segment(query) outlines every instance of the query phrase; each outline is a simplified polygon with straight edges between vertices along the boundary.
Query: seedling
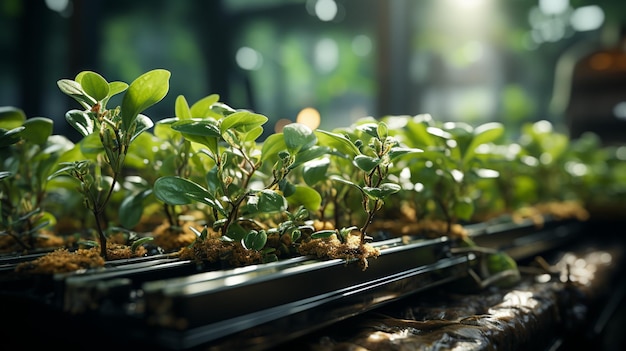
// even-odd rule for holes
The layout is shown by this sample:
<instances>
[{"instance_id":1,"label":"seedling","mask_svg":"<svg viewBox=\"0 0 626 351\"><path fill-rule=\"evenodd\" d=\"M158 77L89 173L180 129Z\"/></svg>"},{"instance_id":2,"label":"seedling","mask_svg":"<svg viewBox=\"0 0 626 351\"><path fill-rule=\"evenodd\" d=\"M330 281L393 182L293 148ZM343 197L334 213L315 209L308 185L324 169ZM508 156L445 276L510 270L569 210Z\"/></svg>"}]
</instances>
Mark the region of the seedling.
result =
<instances>
[{"instance_id":1,"label":"seedling","mask_svg":"<svg viewBox=\"0 0 626 351\"><path fill-rule=\"evenodd\" d=\"M53 214L43 209L43 204L48 194L47 187L47 178L62 153L74 145L67 139L61 136L52 135L53 123L51 119L40 117L33 117L28 119L22 110L12 107L5 107L0 109L0 158L2 162L0 166L0 235L9 235L21 249L26 251L34 249L38 238L46 238L41 229L54 226L56 219Z\"/></svg>"},{"instance_id":2,"label":"seedling","mask_svg":"<svg viewBox=\"0 0 626 351\"><path fill-rule=\"evenodd\" d=\"M424 149L423 157L411 160L407 166L410 171L411 182L420 186L416 189L424 200L420 205L422 219L428 216L436 218L442 217L447 224L446 234L450 233L451 225L461 220L470 220L474 212L474 200L480 194L475 191L474 185L478 179L493 178L499 176L496 171L484 167L486 158L490 154L478 152L480 146L497 140L503 133L504 127L499 123L493 122L480 125L475 128L465 123L437 123L428 115L419 115L407 121L406 132L402 134L403 139L411 146Z\"/></svg>"},{"instance_id":3,"label":"seedling","mask_svg":"<svg viewBox=\"0 0 626 351\"><path fill-rule=\"evenodd\" d=\"M123 82L108 82L96 72L84 71L78 74L74 80L64 79L58 81L58 86L62 92L74 98L85 110L71 110L66 113L66 121L84 137L79 143L80 150L86 159L77 161L61 163L61 168L52 176L70 175L80 183L79 192L84 196L84 204L94 215L99 238L101 256L106 259L107 254L106 245L107 239L103 229L106 221L103 217L106 208L124 168L124 161L132 141L145 131L153 126L152 120L141 112L163 99L168 92L170 72L159 69L144 73L129 85ZM107 104L112 97L123 92L124 94L121 106L111 109L107 109Z\"/></svg>"},{"instance_id":4,"label":"seedling","mask_svg":"<svg viewBox=\"0 0 626 351\"><path fill-rule=\"evenodd\" d=\"M258 251L264 249L268 236L268 231L260 224L260 219L268 220L273 216L284 214L288 208L287 198L298 193L298 189L288 182L286 178L291 171L305 162L321 155L324 150L315 146L317 139L311 130L300 124L292 124L285 127L282 133L274 134L263 143L262 150L257 140L262 133L267 117L245 110L237 111L214 100L201 111L183 113L193 118L181 119L171 124L171 128L181 133L185 138L193 143L202 145L198 152L209 158L210 167L205 171L204 186L181 176L163 176L154 183L154 192L157 198L170 206L203 204L209 207L212 218L211 229L221 234L223 241L236 241L246 249ZM263 163L271 164L271 175L258 173ZM202 240L206 237L206 233L198 237ZM286 231L282 231L294 235L292 230Z\"/></svg>"},{"instance_id":5,"label":"seedling","mask_svg":"<svg viewBox=\"0 0 626 351\"><path fill-rule=\"evenodd\" d=\"M361 247L372 238L367 235L367 230L374 219L376 213L382 209L386 199L401 190L401 186L389 180L390 168L394 162L404 155L421 153L422 149L402 147L397 139L389 135L387 124L383 122L372 122L364 120L349 129L345 130L343 134L327 132L319 130L318 134L322 140L335 150L335 155L338 155L337 166L330 178L337 183L348 185L360 193L360 203L366 217L359 228ZM338 238L345 238L349 230L341 230ZM329 232L315 233L316 237L326 236ZM336 204L336 211L340 205Z\"/></svg>"}]
</instances>

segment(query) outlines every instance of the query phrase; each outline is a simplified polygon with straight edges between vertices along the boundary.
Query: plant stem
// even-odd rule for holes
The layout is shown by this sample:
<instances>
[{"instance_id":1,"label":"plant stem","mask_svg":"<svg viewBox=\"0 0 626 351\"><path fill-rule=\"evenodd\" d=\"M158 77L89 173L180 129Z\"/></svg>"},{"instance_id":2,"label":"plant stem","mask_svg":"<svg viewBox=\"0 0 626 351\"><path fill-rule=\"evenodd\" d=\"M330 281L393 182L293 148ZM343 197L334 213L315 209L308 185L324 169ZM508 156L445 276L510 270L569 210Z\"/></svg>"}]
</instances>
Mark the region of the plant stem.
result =
<instances>
[{"instance_id":1,"label":"plant stem","mask_svg":"<svg viewBox=\"0 0 626 351\"><path fill-rule=\"evenodd\" d=\"M104 258L102 259L107 260L107 255L106 242L107 240L101 225L100 216L98 211L94 210L93 212L95 217L96 225L98 231L100 244L100 255Z\"/></svg>"}]
</instances>

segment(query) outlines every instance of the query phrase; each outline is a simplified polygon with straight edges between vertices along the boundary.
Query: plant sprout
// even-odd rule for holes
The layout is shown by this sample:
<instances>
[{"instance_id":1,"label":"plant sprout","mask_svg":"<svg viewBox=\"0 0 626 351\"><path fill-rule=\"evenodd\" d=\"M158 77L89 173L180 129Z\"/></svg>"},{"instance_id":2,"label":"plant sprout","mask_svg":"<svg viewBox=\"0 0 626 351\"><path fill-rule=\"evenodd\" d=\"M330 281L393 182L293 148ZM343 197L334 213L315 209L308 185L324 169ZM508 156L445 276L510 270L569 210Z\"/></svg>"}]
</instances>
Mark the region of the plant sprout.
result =
<instances>
[{"instance_id":1,"label":"plant sprout","mask_svg":"<svg viewBox=\"0 0 626 351\"><path fill-rule=\"evenodd\" d=\"M62 79L58 81L58 86L62 92L76 100L85 110L71 110L66 113L66 121L84 137L79 143L80 150L87 159L64 163L55 175L70 175L80 183L79 192L84 196L84 205L93 213L99 237L101 256L106 259L107 254L106 245L107 238L103 229L105 221L103 217L106 208L124 168L124 162L131 143L140 134L153 126L152 119L140 113L164 98L168 91L170 72L160 69L145 73L136 79L129 85L123 82L108 82L99 74L89 71L80 72L74 80ZM124 92L121 106L111 109L106 108L110 98Z\"/></svg>"}]
</instances>

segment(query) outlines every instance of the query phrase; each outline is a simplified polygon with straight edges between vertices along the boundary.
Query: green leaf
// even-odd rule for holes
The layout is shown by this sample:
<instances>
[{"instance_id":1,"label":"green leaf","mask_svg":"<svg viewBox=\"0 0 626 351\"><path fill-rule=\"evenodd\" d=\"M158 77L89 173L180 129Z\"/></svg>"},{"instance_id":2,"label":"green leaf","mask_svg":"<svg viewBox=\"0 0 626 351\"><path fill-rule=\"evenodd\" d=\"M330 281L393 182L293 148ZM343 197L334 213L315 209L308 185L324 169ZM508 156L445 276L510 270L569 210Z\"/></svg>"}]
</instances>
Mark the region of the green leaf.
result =
<instances>
[{"instance_id":1,"label":"green leaf","mask_svg":"<svg viewBox=\"0 0 626 351\"><path fill-rule=\"evenodd\" d=\"M210 119L206 119L202 120L184 120L176 122L172 124L172 129L181 132L185 138L191 141L207 146L214 156L218 154L218 141L221 137L220 133L215 121Z\"/></svg>"},{"instance_id":2,"label":"green leaf","mask_svg":"<svg viewBox=\"0 0 626 351\"><path fill-rule=\"evenodd\" d=\"M243 135L242 141L246 141L251 142L256 140L257 138L261 136L263 132L263 128L260 126L258 126L251 129L245 133Z\"/></svg>"},{"instance_id":3,"label":"green leaf","mask_svg":"<svg viewBox=\"0 0 626 351\"><path fill-rule=\"evenodd\" d=\"M396 147L392 147L389 152L388 154L391 161L400 157L404 155L411 154L419 153L423 153L424 151L420 149L414 148Z\"/></svg>"},{"instance_id":4,"label":"green leaf","mask_svg":"<svg viewBox=\"0 0 626 351\"><path fill-rule=\"evenodd\" d=\"M191 111L187 102L187 101L183 95L179 95L176 99L175 104L175 116L180 120L190 120L192 117Z\"/></svg>"},{"instance_id":5,"label":"green leaf","mask_svg":"<svg viewBox=\"0 0 626 351\"><path fill-rule=\"evenodd\" d=\"M288 203L293 206L303 206L308 210L312 212L317 211L321 207L322 199L321 195L314 189L309 187L296 185L295 188L295 192L289 196L287 198Z\"/></svg>"},{"instance_id":6,"label":"green leaf","mask_svg":"<svg viewBox=\"0 0 626 351\"><path fill-rule=\"evenodd\" d=\"M86 93L97 101L100 101L106 98L109 94L110 87L107 81L102 76L97 73L89 71L85 71L80 77L79 83L84 91Z\"/></svg>"},{"instance_id":7,"label":"green leaf","mask_svg":"<svg viewBox=\"0 0 626 351\"><path fill-rule=\"evenodd\" d=\"M134 194L127 195L121 203L119 209L119 219L121 224L126 228L131 228L135 226L140 220L143 213L144 208L143 203L146 198L152 193L152 189L147 189Z\"/></svg>"},{"instance_id":8,"label":"green leaf","mask_svg":"<svg viewBox=\"0 0 626 351\"><path fill-rule=\"evenodd\" d=\"M223 212L223 209L221 205L208 190L190 180L175 176L166 176L160 178L155 181L153 188L154 193L157 198L167 204L172 205L179 205L190 204L196 202L204 203Z\"/></svg>"},{"instance_id":9,"label":"green leaf","mask_svg":"<svg viewBox=\"0 0 626 351\"><path fill-rule=\"evenodd\" d=\"M7 171L0 171L0 180L4 179L5 178L11 177L12 175L12 173Z\"/></svg>"},{"instance_id":10,"label":"green leaf","mask_svg":"<svg viewBox=\"0 0 626 351\"><path fill-rule=\"evenodd\" d=\"M186 135L195 136L199 136L213 138L220 138L221 136L217 123L213 120L209 119L204 119L202 120L184 120L178 121L172 124L173 129L182 133Z\"/></svg>"},{"instance_id":11,"label":"green leaf","mask_svg":"<svg viewBox=\"0 0 626 351\"><path fill-rule=\"evenodd\" d=\"M20 136L22 131L26 128L22 126L9 130L0 129L0 148L9 146L18 142L21 140Z\"/></svg>"},{"instance_id":12,"label":"green leaf","mask_svg":"<svg viewBox=\"0 0 626 351\"><path fill-rule=\"evenodd\" d=\"M311 238L314 239L328 238L337 233L337 231L335 230L319 230L321 231L317 231L311 234Z\"/></svg>"},{"instance_id":13,"label":"green leaf","mask_svg":"<svg viewBox=\"0 0 626 351\"><path fill-rule=\"evenodd\" d=\"M163 99L166 95L169 89L169 84L170 72L162 69L156 69L143 74L131 83L123 98L121 107L122 125L122 130L128 130L139 113Z\"/></svg>"},{"instance_id":14,"label":"green leaf","mask_svg":"<svg viewBox=\"0 0 626 351\"><path fill-rule=\"evenodd\" d=\"M358 168L367 173L371 172L376 167L380 164L381 160L380 158L375 157L371 157L364 155L358 155L354 158L353 162Z\"/></svg>"},{"instance_id":15,"label":"green leaf","mask_svg":"<svg viewBox=\"0 0 626 351\"><path fill-rule=\"evenodd\" d=\"M440 128L436 127L427 127L426 130L428 134L444 139L451 139L453 138L452 134Z\"/></svg>"},{"instance_id":16,"label":"green leaf","mask_svg":"<svg viewBox=\"0 0 626 351\"><path fill-rule=\"evenodd\" d=\"M288 197L295 193L296 189L296 185L290 182L286 179L281 179L278 184L279 185L279 189L283 194L284 197Z\"/></svg>"},{"instance_id":17,"label":"green leaf","mask_svg":"<svg viewBox=\"0 0 626 351\"><path fill-rule=\"evenodd\" d=\"M298 152L293 163L288 169L294 169L298 167L304 163L316 159L329 153L329 148L322 146L312 146L307 149Z\"/></svg>"},{"instance_id":18,"label":"green leaf","mask_svg":"<svg viewBox=\"0 0 626 351\"><path fill-rule=\"evenodd\" d=\"M93 157L104 150L103 146L98 133L93 133L86 136L78 142L78 144L83 155Z\"/></svg>"},{"instance_id":19,"label":"green leaf","mask_svg":"<svg viewBox=\"0 0 626 351\"><path fill-rule=\"evenodd\" d=\"M94 123L92 119L88 113L83 111L77 110L69 110L65 115L66 121L76 130L84 137L93 133L94 129Z\"/></svg>"},{"instance_id":20,"label":"green leaf","mask_svg":"<svg viewBox=\"0 0 626 351\"><path fill-rule=\"evenodd\" d=\"M32 143L40 145L44 144L52 134L53 130L53 121L50 119L42 117L33 117L25 121L23 125L26 128L22 131L21 136L22 138Z\"/></svg>"},{"instance_id":21,"label":"green leaf","mask_svg":"<svg viewBox=\"0 0 626 351\"><path fill-rule=\"evenodd\" d=\"M287 209L287 203L285 198L279 193L275 191L267 189L265 189L255 193L258 198L258 210L263 213L282 212Z\"/></svg>"},{"instance_id":22,"label":"green leaf","mask_svg":"<svg viewBox=\"0 0 626 351\"><path fill-rule=\"evenodd\" d=\"M322 145L334 149L338 152L344 155L348 158L354 158L355 156L361 154L359 150L348 138L343 135L338 134L318 129L314 132L318 139L318 145Z\"/></svg>"},{"instance_id":23,"label":"green leaf","mask_svg":"<svg viewBox=\"0 0 626 351\"><path fill-rule=\"evenodd\" d=\"M356 129L361 131L373 137L378 138L379 138L378 129L378 124L376 123L368 123L357 126Z\"/></svg>"},{"instance_id":24,"label":"green leaf","mask_svg":"<svg viewBox=\"0 0 626 351\"><path fill-rule=\"evenodd\" d=\"M0 107L0 128L10 130L22 126L26 118L24 111L18 108L9 106Z\"/></svg>"},{"instance_id":25,"label":"green leaf","mask_svg":"<svg viewBox=\"0 0 626 351\"><path fill-rule=\"evenodd\" d=\"M327 158L323 158L325 159L314 160L307 162L303 165L302 171L302 175L304 180L307 185L312 186L318 183L327 179L327 172L330 165L330 160Z\"/></svg>"},{"instance_id":26,"label":"green leaf","mask_svg":"<svg viewBox=\"0 0 626 351\"><path fill-rule=\"evenodd\" d=\"M246 133L255 128L261 126L267 122L268 118L262 115L254 113L247 111L238 111L227 116L222 119L220 126L220 133L223 134L230 129L235 130L241 133Z\"/></svg>"},{"instance_id":27,"label":"green leaf","mask_svg":"<svg viewBox=\"0 0 626 351\"><path fill-rule=\"evenodd\" d=\"M222 237L222 241L223 240L225 239L234 241L238 240L242 240L248 233L248 231L242 227L239 223L235 222L229 225L226 235Z\"/></svg>"},{"instance_id":28,"label":"green leaf","mask_svg":"<svg viewBox=\"0 0 626 351\"><path fill-rule=\"evenodd\" d=\"M219 118L222 116L212 110L212 106L219 101L219 94L212 94L205 97L195 103L191 107L191 113L192 117L197 117L201 118L208 117Z\"/></svg>"},{"instance_id":29,"label":"green leaf","mask_svg":"<svg viewBox=\"0 0 626 351\"><path fill-rule=\"evenodd\" d=\"M503 252L491 254L487 256L487 266L490 273L493 274L507 270L512 269L517 269L518 267L516 262L510 256Z\"/></svg>"},{"instance_id":30,"label":"green leaf","mask_svg":"<svg viewBox=\"0 0 626 351\"><path fill-rule=\"evenodd\" d=\"M425 148L431 146L436 146L435 138L431 134L427 132L428 125L417 116L409 120L406 126L406 131L405 135L408 140L406 141L410 141L410 146L421 148Z\"/></svg>"},{"instance_id":31,"label":"green leaf","mask_svg":"<svg viewBox=\"0 0 626 351\"><path fill-rule=\"evenodd\" d=\"M146 236L138 239L132 242L131 249L132 252L134 252L138 247L143 245L149 242L154 240L154 237L148 236Z\"/></svg>"},{"instance_id":32,"label":"green leaf","mask_svg":"<svg viewBox=\"0 0 626 351\"><path fill-rule=\"evenodd\" d=\"M398 192L401 190L401 186L397 184L393 183L384 183L377 187L363 187L363 191L370 197L374 199L383 199L390 195Z\"/></svg>"},{"instance_id":33,"label":"green leaf","mask_svg":"<svg viewBox=\"0 0 626 351\"><path fill-rule=\"evenodd\" d=\"M81 86L77 81L67 79L57 80L57 85L62 92L69 96L73 98L86 109L89 109L96 104L96 101L83 90Z\"/></svg>"},{"instance_id":34,"label":"green leaf","mask_svg":"<svg viewBox=\"0 0 626 351\"><path fill-rule=\"evenodd\" d=\"M255 250L259 251L264 247L267 241L267 233L263 230L259 231L251 230L241 241L242 245L249 250Z\"/></svg>"},{"instance_id":35,"label":"green leaf","mask_svg":"<svg viewBox=\"0 0 626 351\"><path fill-rule=\"evenodd\" d=\"M463 162L466 164L471 161L474 157L476 152L476 148L481 145L487 143L492 142L498 139L504 132L504 127L501 123L495 122L489 122L481 125L475 128L473 132L474 136L463 158Z\"/></svg>"},{"instance_id":36,"label":"green leaf","mask_svg":"<svg viewBox=\"0 0 626 351\"><path fill-rule=\"evenodd\" d=\"M474 205L471 199L467 197L462 198L457 200L454 204L453 208L453 212L457 218L464 220L470 220L473 214L474 210Z\"/></svg>"},{"instance_id":37,"label":"green leaf","mask_svg":"<svg viewBox=\"0 0 626 351\"><path fill-rule=\"evenodd\" d=\"M132 142L135 139L142 133L147 130L153 127L154 125L153 121L148 117L142 114L139 114L136 119L136 127L130 141Z\"/></svg>"},{"instance_id":38,"label":"green leaf","mask_svg":"<svg viewBox=\"0 0 626 351\"><path fill-rule=\"evenodd\" d=\"M274 158L279 152L287 149L286 143L282 133L276 133L271 135L266 138L262 145L261 156L261 161L265 161L269 159Z\"/></svg>"},{"instance_id":39,"label":"green leaf","mask_svg":"<svg viewBox=\"0 0 626 351\"><path fill-rule=\"evenodd\" d=\"M125 91L129 86L127 83L118 81L114 81L109 83L109 97L111 97Z\"/></svg>"},{"instance_id":40,"label":"green leaf","mask_svg":"<svg viewBox=\"0 0 626 351\"><path fill-rule=\"evenodd\" d=\"M311 129L307 126L303 124L297 123L292 123L285 126L282 131L284 135L285 143L289 152L293 154L297 154L301 150L306 150L316 144L317 138Z\"/></svg>"},{"instance_id":41,"label":"green leaf","mask_svg":"<svg viewBox=\"0 0 626 351\"><path fill-rule=\"evenodd\" d=\"M171 125L179 120L177 117L171 117L169 118L164 118L159 120L155 122L154 131L154 135L159 139L164 141L167 140L173 140L176 138L180 138L179 132L174 130Z\"/></svg>"},{"instance_id":42,"label":"green leaf","mask_svg":"<svg viewBox=\"0 0 626 351\"><path fill-rule=\"evenodd\" d=\"M360 190L361 191L363 191L363 189L357 184L351 181L340 177L335 175L333 175L328 179L338 182L352 186Z\"/></svg>"}]
</instances>

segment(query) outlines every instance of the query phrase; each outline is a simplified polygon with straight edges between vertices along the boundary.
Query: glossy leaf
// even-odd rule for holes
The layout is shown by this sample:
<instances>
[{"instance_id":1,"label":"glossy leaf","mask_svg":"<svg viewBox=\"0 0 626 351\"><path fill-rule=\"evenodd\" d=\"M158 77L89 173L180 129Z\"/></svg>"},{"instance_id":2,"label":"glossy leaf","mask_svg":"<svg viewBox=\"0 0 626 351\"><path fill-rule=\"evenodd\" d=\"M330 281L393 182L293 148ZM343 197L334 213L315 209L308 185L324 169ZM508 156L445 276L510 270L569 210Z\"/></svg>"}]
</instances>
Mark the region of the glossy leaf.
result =
<instances>
[{"instance_id":1,"label":"glossy leaf","mask_svg":"<svg viewBox=\"0 0 626 351\"><path fill-rule=\"evenodd\" d=\"M283 132L286 146L289 152L293 154L300 152L300 150L306 150L315 145L317 141L317 138L311 129L307 126L303 124L297 123L292 123L287 125L283 128Z\"/></svg>"},{"instance_id":2,"label":"glossy leaf","mask_svg":"<svg viewBox=\"0 0 626 351\"><path fill-rule=\"evenodd\" d=\"M93 133L95 127L93 121L91 117L87 112L78 110L69 110L65 115L66 121L76 130L84 137L85 137Z\"/></svg>"},{"instance_id":3,"label":"glossy leaf","mask_svg":"<svg viewBox=\"0 0 626 351\"><path fill-rule=\"evenodd\" d=\"M383 122L379 122L377 126L377 132L378 136L381 140L385 140L388 136L388 128L387 124Z\"/></svg>"},{"instance_id":4,"label":"glossy leaf","mask_svg":"<svg viewBox=\"0 0 626 351\"><path fill-rule=\"evenodd\" d=\"M135 128L133 136L131 138L131 142L137 138L140 134L149 129L153 127L154 125L153 121L148 117L142 114L139 114L136 119L136 128Z\"/></svg>"},{"instance_id":5,"label":"glossy leaf","mask_svg":"<svg viewBox=\"0 0 626 351\"><path fill-rule=\"evenodd\" d=\"M329 148L322 146L312 146L307 149L298 152L293 163L289 168L293 169L298 167L305 163L323 156L329 154Z\"/></svg>"},{"instance_id":6,"label":"glossy leaf","mask_svg":"<svg viewBox=\"0 0 626 351\"><path fill-rule=\"evenodd\" d=\"M358 130L363 132L373 137L379 138L378 129L378 124L376 123L367 123L365 124L359 125L356 127Z\"/></svg>"},{"instance_id":7,"label":"glossy leaf","mask_svg":"<svg viewBox=\"0 0 626 351\"><path fill-rule=\"evenodd\" d=\"M190 180L175 176L165 176L156 180L153 187L154 195L160 200L170 205L179 205L190 204L194 202L200 202L223 211L222 207L216 199L205 188Z\"/></svg>"},{"instance_id":8,"label":"glossy leaf","mask_svg":"<svg viewBox=\"0 0 626 351\"><path fill-rule=\"evenodd\" d=\"M175 113L176 117L180 120L190 120L192 117L191 111L187 102L187 101L183 95L178 95L175 101Z\"/></svg>"},{"instance_id":9,"label":"glossy leaf","mask_svg":"<svg viewBox=\"0 0 626 351\"><path fill-rule=\"evenodd\" d=\"M95 100L86 93L78 82L74 80L62 79L57 81L57 85L62 92L69 96L73 98L86 109L89 109L96 104L97 101Z\"/></svg>"},{"instance_id":10,"label":"glossy leaf","mask_svg":"<svg viewBox=\"0 0 626 351\"><path fill-rule=\"evenodd\" d=\"M390 195L398 192L401 190L401 186L397 184L393 183L384 183L377 187L364 187L362 188L365 194L374 199L383 199Z\"/></svg>"},{"instance_id":11,"label":"glossy leaf","mask_svg":"<svg viewBox=\"0 0 626 351\"><path fill-rule=\"evenodd\" d=\"M307 185L312 186L318 183L327 179L327 172L330 165L330 161L327 157L322 159L310 161L304 164L302 170L302 175L304 180Z\"/></svg>"},{"instance_id":12,"label":"glossy leaf","mask_svg":"<svg viewBox=\"0 0 626 351\"><path fill-rule=\"evenodd\" d=\"M123 92L128 89L129 85L127 83L118 81L114 81L109 83L109 97L111 97L118 94Z\"/></svg>"},{"instance_id":13,"label":"glossy leaf","mask_svg":"<svg viewBox=\"0 0 626 351\"><path fill-rule=\"evenodd\" d=\"M265 161L274 158L279 152L287 149L286 143L284 138L283 133L276 133L271 135L266 138L262 145L261 156L261 161Z\"/></svg>"},{"instance_id":14,"label":"glossy leaf","mask_svg":"<svg viewBox=\"0 0 626 351\"><path fill-rule=\"evenodd\" d=\"M86 136L78 142L78 144L83 155L93 158L96 155L104 150L102 143L98 134L97 133L93 133Z\"/></svg>"},{"instance_id":15,"label":"glossy leaf","mask_svg":"<svg viewBox=\"0 0 626 351\"><path fill-rule=\"evenodd\" d=\"M20 141L20 138L21 132L26 128L22 126L16 128L9 130L0 129L0 148L9 146L10 145L14 144Z\"/></svg>"},{"instance_id":16,"label":"glossy leaf","mask_svg":"<svg viewBox=\"0 0 626 351\"><path fill-rule=\"evenodd\" d=\"M16 128L22 126L26 118L24 111L18 108L9 106L0 107L0 128L8 130Z\"/></svg>"},{"instance_id":17,"label":"glossy leaf","mask_svg":"<svg viewBox=\"0 0 626 351\"><path fill-rule=\"evenodd\" d=\"M319 230L321 231L317 231L311 234L311 238L314 239L328 238L332 236L333 234L337 234L337 231L335 230Z\"/></svg>"},{"instance_id":18,"label":"glossy leaf","mask_svg":"<svg viewBox=\"0 0 626 351\"><path fill-rule=\"evenodd\" d=\"M344 155L348 158L352 158L361 153L356 146L346 137L342 135L318 129L314 132L318 139L318 145L326 146L330 148L335 150Z\"/></svg>"},{"instance_id":19,"label":"glossy leaf","mask_svg":"<svg viewBox=\"0 0 626 351\"><path fill-rule=\"evenodd\" d=\"M287 200L289 204L295 207L302 206L311 212L318 211L320 207L322 202L322 198L320 194L314 189L309 187L296 185L294 193L287 197Z\"/></svg>"},{"instance_id":20,"label":"glossy leaf","mask_svg":"<svg viewBox=\"0 0 626 351\"><path fill-rule=\"evenodd\" d=\"M389 159L392 161L404 155L411 154L423 153L424 151L420 149L416 148L394 147L392 147L389 152L388 155L389 155Z\"/></svg>"},{"instance_id":21,"label":"glossy leaf","mask_svg":"<svg viewBox=\"0 0 626 351\"><path fill-rule=\"evenodd\" d=\"M219 101L219 95L213 94L203 98L199 100L191 106L190 111L192 117L202 118L207 117L219 118L222 116L212 110L212 106Z\"/></svg>"},{"instance_id":22,"label":"glossy leaf","mask_svg":"<svg viewBox=\"0 0 626 351\"><path fill-rule=\"evenodd\" d=\"M89 71L85 71L80 77L78 81L85 92L86 93L97 101L100 101L106 98L109 94L109 85L107 81L102 76L97 73Z\"/></svg>"},{"instance_id":23,"label":"glossy leaf","mask_svg":"<svg viewBox=\"0 0 626 351\"><path fill-rule=\"evenodd\" d=\"M258 198L258 210L263 213L282 212L287 209L287 204L285 199L282 195L277 192L272 190L265 189L255 193Z\"/></svg>"},{"instance_id":24,"label":"glossy leaf","mask_svg":"<svg viewBox=\"0 0 626 351\"><path fill-rule=\"evenodd\" d=\"M474 136L463 158L463 162L467 163L475 157L476 149L479 145L492 142L496 140L502 136L504 132L504 127L501 123L495 122L491 122L480 125L473 130Z\"/></svg>"},{"instance_id":25,"label":"glossy leaf","mask_svg":"<svg viewBox=\"0 0 626 351\"><path fill-rule=\"evenodd\" d=\"M251 250L255 250L259 251L264 247L267 241L267 235L264 230L258 231L253 230L248 233L241 241L245 249Z\"/></svg>"},{"instance_id":26,"label":"glossy leaf","mask_svg":"<svg viewBox=\"0 0 626 351\"><path fill-rule=\"evenodd\" d=\"M353 162L359 169L367 173L369 173L370 172L380 164L381 160L380 158L365 156L367 155L358 155L354 158Z\"/></svg>"},{"instance_id":27,"label":"glossy leaf","mask_svg":"<svg viewBox=\"0 0 626 351\"><path fill-rule=\"evenodd\" d=\"M254 128L262 126L263 124L267 122L268 118L262 115L254 113L247 111L238 111L222 119L220 126L220 133L223 134L228 130L231 129L235 130L241 133L246 133Z\"/></svg>"},{"instance_id":28,"label":"glossy leaf","mask_svg":"<svg viewBox=\"0 0 626 351\"><path fill-rule=\"evenodd\" d=\"M189 140L206 146L211 152L213 158L218 154L218 141L221 137L219 130L214 120L205 119L207 120L184 120L176 122L172 124L172 129L182 133L185 138Z\"/></svg>"},{"instance_id":29,"label":"glossy leaf","mask_svg":"<svg viewBox=\"0 0 626 351\"><path fill-rule=\"evenodd\" d=\"M242 140L243 141L253 142L254 141L261 136L263 132L263 128L261 126L257 126L244 133Z\"/></svg>"},{"instance_id":30,"label":"glossy leaf","mask_svg":"<svg viewBox=\"0 0 626 351\"><path fill-rule=\"evenodd\" d=\"M436 146L435 138L427 131L428 125L421 120L418 116L417 116L408 121L406 127L406 131L405 135L408 140L410 140L410 146L421 148L425 148L431 146Z\"/></svg>"},{"instance_id":31,"label":"glossy leaf","mask_svg":"<svg viewBox=\"0 0 626 351\"><path fill-rule=\"evenodd\" d=\"M126 195L120 205L119 212L119 219L121 224L126 228L131 228L135 226L140 220L143 213L144 208L145 208L143 204L145 199L152 194L152 189L147 189L134 194Z\"/></svg>"},{"instance_id":32,"label":"glossy leaf","mask_svg":"<svg viewBox=\"0 0 626 351\"><path fill-rule=\"evenodd\" d=\"M137 115L149 107L157 103L165 97L169 89L169 84L170 72L162 69L157 69L145 73L140 76L131 83L123 98L121 107L122 121L122 129L127 130L131 126Z\"/></svg>"},{"instance_id":33,"label":"glossy leaf","mask_svg":"<svg viewBox=\"0 0 626 351\"><path fill-rule=\"evenodd\" d=\"M26 120L23 125L25 128L21 135L22 138L32 143L41 145L45 143L52 134L53 130L53 122L51 119L42 117L34 117Z\"/></svg>"},{"instance_id":34,"label":"glossy leaf","mask_svg":"<svg viewBox=\"0 0 626 351\"><path fill-rule=\"evenodd\" d=\"M333 175L328 179L338 182L352 186L362 191L362 188L357 184L347 179L345 179L335 175Z\"/></svg>"}]
</instances>

